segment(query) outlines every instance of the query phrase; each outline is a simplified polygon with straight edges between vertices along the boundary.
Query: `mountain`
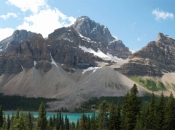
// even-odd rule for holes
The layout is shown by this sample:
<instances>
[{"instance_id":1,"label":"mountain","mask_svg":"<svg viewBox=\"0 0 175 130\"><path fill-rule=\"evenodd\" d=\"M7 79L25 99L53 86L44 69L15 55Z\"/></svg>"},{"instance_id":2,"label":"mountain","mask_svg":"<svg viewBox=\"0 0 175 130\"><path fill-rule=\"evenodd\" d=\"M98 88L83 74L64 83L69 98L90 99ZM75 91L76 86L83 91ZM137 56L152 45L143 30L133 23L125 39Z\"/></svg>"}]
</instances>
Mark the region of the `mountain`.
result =
<instances>
[{"instance_id":1,"label":"mountain","mask_svg":"<svg viewBox=\"0 0 175 130\"><path fill-rule=\"evenodd\" d=\"M112 36L106 27L95 22L86 16L83 16L78 18L74 24L68 27L57 28L53 33L49 34L47 39L43 38L41 34L32 33L24 30L18 30L13 33L13 35L0 42L2 46L5 48L0 56L0 92L9 95L17 94L22 95L38 97L57 98L63 100L60 102L54 102L50 104L52 106L51 110L67 106L71 109L78 104L91 98L91 97L112 96L118 96L125 95L133 85L135 83L138 85L139 93L142 96L151 92L130 79L122 74L115 70L115 67L126 62L131 53L127 47L119 40Z\"/></svg>"},{"instance_id":2,"label":"mountain","mask_svg":"<svg viewBox=\"0 0 175 130\"><path fill-rule=\"evenodd\" d=\"M104 47L101 49L106 55L106 53L111 54L114 56L118 56L116 57L124 59L128 58L129 55L131 55L131 53L127 47L125 47L125 46L121 40L119 40L113 36L111 34L108 29L108 28L103 25L101 25L90 19L90 18L86 16L82 16L78 18L72 26L82 35L89 38L93 41L95 41L102 44L101 45Z\"/></svg>"},{"instance_id":3,"label":"mountain","mask_svg":"<svg viewBox=\"0 0 175 130\"><path fill-rule=\"evenodd\" d=\"M159 33L156 41L153 41L149 42L147 46L136 52L131 56L129 58L129 62L125 64L121 67L121 72L125 75L129 75L154 76L159 76L159 77L163 76L163 73L166 72L174 72L175 70L175 40L168 36L163 34L164 33Z\"/></svg>"},{"instance_id":4,"label":"mountain","mask_svg":"<svg viewBox=\"0 0 175 130\"><path fill-rule=\"evenodd\" d=\"M30 32L31 31L21 30L15 30L17 31L13 31L15 32L9 37L5 39L0 42L0 53L4 52L5 51L9 48L11 47L9 46L20 43L24 41L30 40L30 38L34 36L36 33Z\"/></svg>"}]
</instances>

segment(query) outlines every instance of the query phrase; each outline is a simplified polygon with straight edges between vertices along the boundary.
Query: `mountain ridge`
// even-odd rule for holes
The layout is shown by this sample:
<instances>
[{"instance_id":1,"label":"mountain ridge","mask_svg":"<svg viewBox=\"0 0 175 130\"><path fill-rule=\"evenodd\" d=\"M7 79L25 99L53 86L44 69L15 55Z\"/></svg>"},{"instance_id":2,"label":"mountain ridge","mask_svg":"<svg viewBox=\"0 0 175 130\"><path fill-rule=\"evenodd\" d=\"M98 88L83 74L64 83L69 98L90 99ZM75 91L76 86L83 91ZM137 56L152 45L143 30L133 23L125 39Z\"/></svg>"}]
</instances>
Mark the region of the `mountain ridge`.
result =
<instances>
[{"instance_id":1,"label":"mountain ridge","mask_svg":"<svg viewBox=\"0 0 175 130\"><path fill-rule=\"evenodd\" d=\"M174 48L175 40L167 36L162 33L158 34L157 41L152 41L140 50L132 54L122 41L113 37L105 26L99 24L87 17L83 16L78 18L74 25L67 27L58 28L48 35L47 39L43 38L41 34L32 33L32 36L25 35L26 40L13 44L0 55L0 92L11 95L16 94L30 96L64 99L60 102L51 103L52 109L58 109L58 103L60 108L65 107L65 103L70 109L80 103L93 97L110 96L124 96L133 84L137 84L140 96L144 96L146 94L151 92L138 83L130 79L129 76L148 76L148 79L152 77L167 79L171 70L174 71L174 60L175 54ZM104 37L106 41L99 38L100 35ZM157 94L161 94L158 91Z\"/></svg>"}]
</instances>

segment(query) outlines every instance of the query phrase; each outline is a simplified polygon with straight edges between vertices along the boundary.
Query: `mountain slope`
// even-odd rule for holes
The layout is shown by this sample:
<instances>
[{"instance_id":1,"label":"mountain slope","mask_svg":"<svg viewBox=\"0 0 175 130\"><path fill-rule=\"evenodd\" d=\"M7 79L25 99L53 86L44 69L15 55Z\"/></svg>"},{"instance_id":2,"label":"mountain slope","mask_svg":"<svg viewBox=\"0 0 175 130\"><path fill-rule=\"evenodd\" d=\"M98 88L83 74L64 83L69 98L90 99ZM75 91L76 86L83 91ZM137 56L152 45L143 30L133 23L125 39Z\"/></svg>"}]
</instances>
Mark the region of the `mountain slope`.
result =
<instances>
[{"instance_id":1,"label":"mountain slope","mask_svg":"<svg viewBox=\"0 0 175 130\"><path fill-rule=\"evenodd\" d=\"M87 17L83 16L83 17L78 18L74 25L57 29L53 33L49 34L48 38L44 39L41 34L31 34L27 31L16 31L20 33L24 32L24 39L20 38L16 40L15 44L11 44L0 56L0 92L11 95L16 94L29 96L55 98L61 99L62 102L51 103L52 109L56 109L60 103L59 108L67 106L71 109L75 105L92 97L109 96L118 96L125 95L133 85L135 83L125 76L114 70L114 66L119 66L120 62L126 62L122 59L126 59L131 53L127 47L123 43L112 36L107 28L91 20ZM150 92L142 87L141 85L138 85L139 89L139 94L143 95ZM7 39L2 42L5 47L10 40ZM91 34L92 29L95 31ZM101 35L104 38L100 38ZM80 18L85 18L81 20ZM92 28L96 27L96 29Z\"/></svg>"},{"instance_id":2,"label":"mountain slope","mask_svg":"<svg viewBox=\"0 0 175 130\"><path fill-rule=\"evenodd\" d=\"M161 33L159 33L158 36L157 41L153 41L151 42L146 46L140 50L136 52L131 56L129 58L129 63L124 64L121 68L121 72L126 75L140 75L145 76L143 75L154 76L162 76L163 74L163 72L170 72L175 71L175 40Z\"/></svg>"}]
</instances>

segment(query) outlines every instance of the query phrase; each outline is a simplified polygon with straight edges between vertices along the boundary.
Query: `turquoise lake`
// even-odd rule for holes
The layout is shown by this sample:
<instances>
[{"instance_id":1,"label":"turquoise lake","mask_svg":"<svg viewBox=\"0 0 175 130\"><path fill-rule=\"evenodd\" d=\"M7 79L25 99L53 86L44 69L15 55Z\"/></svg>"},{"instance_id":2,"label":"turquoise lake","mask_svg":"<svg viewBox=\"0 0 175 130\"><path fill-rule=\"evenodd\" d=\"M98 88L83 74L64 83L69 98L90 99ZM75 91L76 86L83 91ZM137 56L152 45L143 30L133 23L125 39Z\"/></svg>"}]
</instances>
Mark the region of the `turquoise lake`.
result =
<instances>
[{"instance_id":1,"label":"turquoise lake","mask_svg":"<svg viewBox=\"0 0 175 130\"><path fill-rule=\"evenodd\" d=\"M70 122L76 122L79 118L80 120L80 118L82 114L82 113L61 113L64 118L67 114L67 118L68 117ZM16 112L14 111L4 111L5 115L7 116L7 115L11 116L16 114ZM55 112L47 112L47 118L53 117L55 115L56 117L57 113ZM38 117L38 112L30 112L34 117ZM84 113L86 115L91 117L93 113ZM22 113L26 114L29 113L25 111Z\"/></svg>"}]
</instances>

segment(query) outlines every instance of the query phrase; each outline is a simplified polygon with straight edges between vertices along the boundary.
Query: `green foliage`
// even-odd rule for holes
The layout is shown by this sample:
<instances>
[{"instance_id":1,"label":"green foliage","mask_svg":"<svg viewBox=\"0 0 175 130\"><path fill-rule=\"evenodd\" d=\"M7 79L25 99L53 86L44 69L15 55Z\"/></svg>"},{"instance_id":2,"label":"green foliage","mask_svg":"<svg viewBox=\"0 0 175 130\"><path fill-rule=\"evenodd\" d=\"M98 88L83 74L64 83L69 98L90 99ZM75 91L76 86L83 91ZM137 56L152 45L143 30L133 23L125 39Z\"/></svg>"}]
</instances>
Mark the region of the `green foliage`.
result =
<instances>
[{"instance_id":1,"label":"green foliage","mask_svg":"<svg viewBox=\"0 0 175 130\"><path fill-rule=\"evenodd\" d=\"M103 101L99 106L98 112L99 110L98 115L98 130L106 130L107 128L107 110L108 112L107 108L108 110L108 105L106 101Z\"/></svg>"},{"instance_id":2,"label":"green foliage","mask_svg":"<svg viewBox=\"0 0 175 130\"><path fill-rule=\"evenodd\" d=\"M91 118L83 113L80 119L76 122L70 122L68 117L63 118L61 112L57 113L58 114L48 119L46 117L46 112L44 103L41 103L38 111L39 115L36 119L29 113L25 114L17 109L17 113L12 116L1 116L3 121L1 124L0 130L58 130L175 130L175 101L172 92L168 98L163 96L163 92L160 97L156 97L153 93L149 98L149 102L147 99L138 97L138 92L137 87L138 86L134 85L128 94L127 93L122 104L111 102L103 101L99 104L97 116L94 112ZM3 115L2 107L0 107L0 115ZM141 99L145 102L141 104ZM108 99L112 99L109 96ZM116 97L117 100L120 99Z\"/></svg>"},{"instance_id":3,"label":"green foliage","mask_svg":"<svg viewBox=\"0 0 175 130\"><path fill-rule=\"evenodd\" d=\"M0 106L0 127L4 126L3 125L3 119L4 121L3 117L3 113L2 106Z\"/></svg>"},{"instance_id":4,"label":"green foliage","mask_svg":"<svg viewBox=\"0 0 175 130\"><path fill-rule=\"evenodd\" d=\"M40 107L39 108L38 114L39 114L37 122L37 127L38 125L39 130L46 130L47 123L46 112L44 103L41 103Z\"/></svg>"},{"instance_id":5,"label":"green foliage","mask_svg":"<svg viewBox=\"0 0 175 130\"><path fill-rule=\"evenodd\" d=\"M175 120L175 103L174 98L172 92L170 95L167 103L165 109L166 112L165 113L164 125L163 128L167 130L174 130L175 128L175 122L174 124Z\"/></svg>"},{"instance_id":6,"label":"green foliage","mask_svg":"<svg viewBox=\"0 0 175 130\"><path fill-rule=\"evenodd\" d=\"M136 76L132 76L129 78L141 85L149 90L153 91L157 91L162 90L162 91L166 90L166 88L164 84L162 82L158 81L154 81L151 79L144 79L140 77Z\"/></svg>"},{"instance_id":7,"label":"green foliage","mask_svg":"<svg viewBox=\"0 0 175 130\"><path fill-rule=\"evenodd\" d=\"M155 116L156 117L155 113L156 115L155 104L155 97L153 92L151 98L149 105L148 103L148 105L147 110L148 108L147 113L148 111L147 115L148 113L147 118L147 128L150 129L154 129L155 127L155 118L156 120Z\"/></svg>"},{"instance_id":8,"label":"green foliage","mask_svg":"<svg viewBox=\"0 0 175 130\"><path fill-rule=\"evenodd\" d=\"M125 128L126 130L130 130L134 129L137 121L137 115L139 114L140 110L140 106L141 102L137 94L138 94L138 90L136 84L133 84L135 85L131 88L130 92L127 97L125 101L126 107L125 109L124 107L125 112L123 113L125 114L124 117L125 115L124 120Z\"/></svg>"},{"instance_id":9,"label":"green foliage","mask_svg":"<svg viewBox=\"0 0 175 130\"><path fill-rule=\"evenodd\" d=\"M46 103L51 101L55 101L57 99L51 99L43 98L37 97L39 98L31 97L22 96L14 95L12 96L0 94L0 104L3 105L3 109L6 110L17 110L17 109L29 111L37 111L41 102L45 103L46 105Z\"/></svg>"}]
</instances>

